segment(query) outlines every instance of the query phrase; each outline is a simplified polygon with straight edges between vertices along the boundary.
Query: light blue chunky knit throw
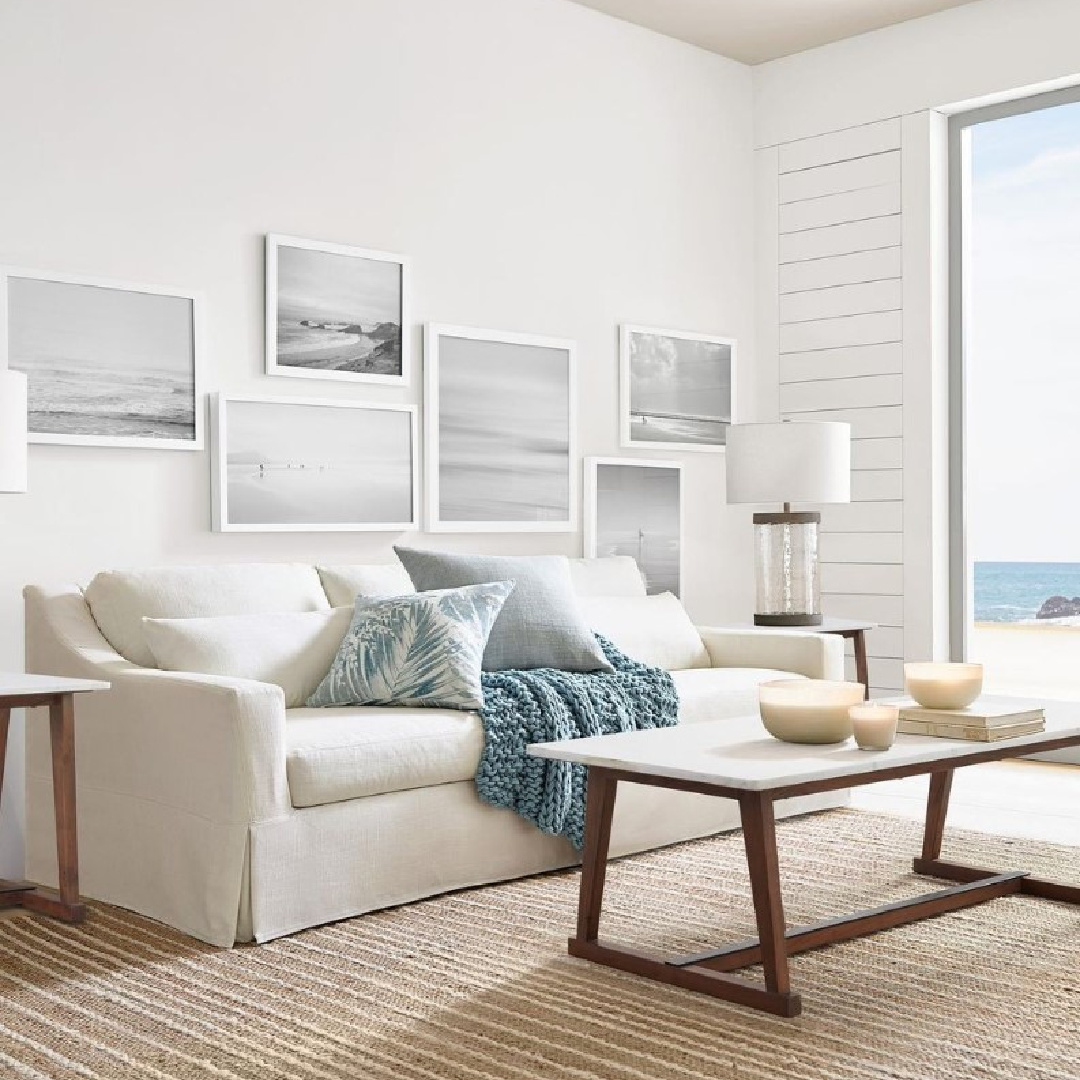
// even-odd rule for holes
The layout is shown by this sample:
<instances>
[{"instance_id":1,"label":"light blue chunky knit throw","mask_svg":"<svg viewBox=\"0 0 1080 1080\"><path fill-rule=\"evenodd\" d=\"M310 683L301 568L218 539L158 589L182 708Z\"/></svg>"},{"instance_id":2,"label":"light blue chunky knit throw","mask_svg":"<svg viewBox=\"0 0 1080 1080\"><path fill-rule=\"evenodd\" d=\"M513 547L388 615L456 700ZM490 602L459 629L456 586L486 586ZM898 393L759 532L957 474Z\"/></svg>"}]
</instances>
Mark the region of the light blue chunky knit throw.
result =
<instances>
[{"instance_id":1,"label":"light blue chunky knit throw","mask_svg":"<svg viewBox=\"0 0 1080 1080\"><path fill-rule=\"evenodd\" d=\"M525 747L531 743L556 741L631 730L674 726L678 721L678 694L668 672L633 661L598 634L596 639L615 672L569 672L551 669L493 671L482 673L484 704L480 711L486 741L475 781L482 800L496 807L512 809L546 833L565 836L578 850L583 846L586 787L585 766L528 756Z\"/></svg>"}]
</instances>

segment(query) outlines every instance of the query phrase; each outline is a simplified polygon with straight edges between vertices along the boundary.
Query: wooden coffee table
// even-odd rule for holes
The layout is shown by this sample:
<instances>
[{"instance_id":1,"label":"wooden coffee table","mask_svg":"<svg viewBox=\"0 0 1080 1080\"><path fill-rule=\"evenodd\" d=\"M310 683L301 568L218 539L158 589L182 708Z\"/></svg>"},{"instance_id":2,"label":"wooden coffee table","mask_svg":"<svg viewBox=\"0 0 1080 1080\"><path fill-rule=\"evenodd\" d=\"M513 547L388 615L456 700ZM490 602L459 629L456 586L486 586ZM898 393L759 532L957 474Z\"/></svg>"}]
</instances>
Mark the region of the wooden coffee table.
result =
<instances>
[{"instance_id":1,"label":"wooden coffee table","mask_svg":"<svg viewBox=\"0 0 1080 1080\"><path fill-rule=\"evenodd\" d=\"M851 743L820 747L785 744L768 737L756 716L529 746L531 755L579 763L588 767L588 797L577 929L569 944L570 955L790 1018L801 1013L801 997L791 989L788 956L1019 893L1080 905L1080 887L1038 879L1022 871L1002 872L940 861L942 839L954 769L966 766L1080 745L1080 705L1047 703L1045 732L990 744L902 735L888 752L863 752ZM612 816L619 782L653 785L738 800L759 938L697 955L662 958L624 948L598 938ZM784 917L775 831L775 800L928 773L931 779L921 856L913 864L916 873L959 883L931 893L801 927L788 928ZM764 969L764 986L731 972L759 963Z\"/></svg>"}]
</instances>

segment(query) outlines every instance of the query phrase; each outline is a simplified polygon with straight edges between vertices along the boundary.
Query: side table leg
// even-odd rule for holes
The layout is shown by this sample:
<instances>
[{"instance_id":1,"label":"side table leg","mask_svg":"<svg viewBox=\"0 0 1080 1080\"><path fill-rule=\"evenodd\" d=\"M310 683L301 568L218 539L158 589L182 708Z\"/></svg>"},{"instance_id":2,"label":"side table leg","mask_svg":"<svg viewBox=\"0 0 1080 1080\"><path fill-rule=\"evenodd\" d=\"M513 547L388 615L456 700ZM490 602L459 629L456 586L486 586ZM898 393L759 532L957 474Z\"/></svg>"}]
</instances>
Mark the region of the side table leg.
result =
<instances>
[{"instance_id":1,"label":"side table leg","mask_svg":"<svg viewBox=\"0 0 1080 1080\"><path fill-rule=\"evenodd\" d=\"M766 984L767 989L773 993L790 994L790 981L786 942L786 923L783 909L772 799L766 794L748 793L740 799L742 825Z\"/></svg>"},{"instance_id":2,"label":"side table leg","mask_svg":"<svg viewBox=\"0 0 1080 1080\"><path fill-rule=\"evenodd\" d=\"M10 707L0 706L0 797L2 797L3 786L6 758L6 751L11 712Z\"/></svg>"},{"instance_id":3,"label":"side table leg","mask_svg":"<svg viewBox=\"0 0 1080 1080\"><path fill-rule=\"evenodd\" d=\"M576 938L580 943L595 942L598 937L611 828L617 785L606 768L590 767L588 774L585 832Z\"/></svg>"},{"instance_id":4,"label":"side table leg","mask_svg":"<svg viewBox=\"0 0 1080 1080\"><path fill-rule=\"evenodd\" d=\"M86 916L86 908L79 900L74 713L74 694L58 694L49 705L55 821L57 843L59 895L39 889L24 894L21 903L27 909L52 916L71 923L82 922Z\"/></svg>"}]
</instances>

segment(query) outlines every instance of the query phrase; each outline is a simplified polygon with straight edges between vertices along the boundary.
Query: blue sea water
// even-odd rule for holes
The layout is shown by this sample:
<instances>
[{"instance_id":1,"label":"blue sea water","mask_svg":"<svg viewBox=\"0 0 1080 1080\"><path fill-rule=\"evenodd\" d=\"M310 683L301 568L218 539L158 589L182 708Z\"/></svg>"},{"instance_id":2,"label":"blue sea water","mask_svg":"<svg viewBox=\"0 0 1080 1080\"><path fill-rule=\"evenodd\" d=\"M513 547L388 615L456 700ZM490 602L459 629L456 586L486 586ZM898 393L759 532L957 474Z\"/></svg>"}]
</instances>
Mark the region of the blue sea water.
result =
<instances>
[{"instance_id":1,"label":"blue sea water","mask_svg":"<svg viewBox=\"0 0 1080 1080\"><path fill-rule=\"evenodd\" d=\"M1037 612L1045 600L1053 595L1080 596L1080 563L1020 562L975 562L974 567L974 622L1020 622L1034 619Z\"/></svg>"}]
</instances>

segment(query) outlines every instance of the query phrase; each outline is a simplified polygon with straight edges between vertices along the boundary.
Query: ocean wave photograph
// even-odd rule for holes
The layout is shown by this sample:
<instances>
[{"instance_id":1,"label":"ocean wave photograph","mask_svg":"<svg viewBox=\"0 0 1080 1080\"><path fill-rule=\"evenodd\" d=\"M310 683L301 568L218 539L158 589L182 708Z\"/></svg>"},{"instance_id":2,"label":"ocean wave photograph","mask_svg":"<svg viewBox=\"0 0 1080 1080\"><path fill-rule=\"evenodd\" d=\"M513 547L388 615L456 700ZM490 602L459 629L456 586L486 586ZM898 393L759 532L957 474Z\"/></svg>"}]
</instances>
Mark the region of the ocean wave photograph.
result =
<instances>
[{"instance_id":1,"label":"ocean wave photograph","mask_svg":"<svg viewBox=\"0 0 1080 1080\"><path fill-rule=\"evenodd\" d=\"M283 237L267 237L268 372L272 373L303 374L377 381L404 379L403 352L403 260L362 250Z\"/></svg>"},{"instance_id":2,"label":"ocean wave photograph","mask_svg":"<svg viewBox=\"0 0 1080 1080\"><path fill-rule=\"evenodd\" d=\"M198 437L193 298L102 285L10 274L7 278L9 366L28 375L28 428L35 441L71 441L114 444L196 446Z\"/></svg>"}]
</instances>

